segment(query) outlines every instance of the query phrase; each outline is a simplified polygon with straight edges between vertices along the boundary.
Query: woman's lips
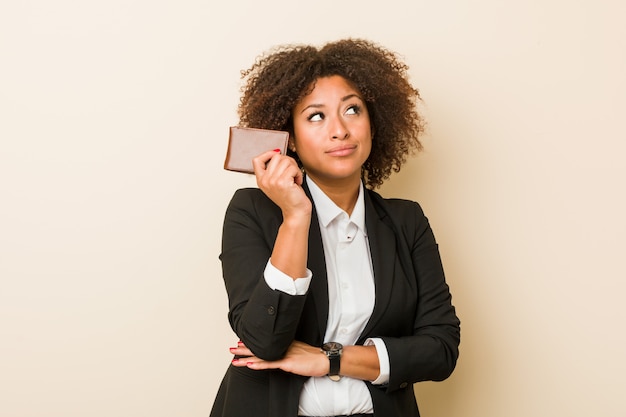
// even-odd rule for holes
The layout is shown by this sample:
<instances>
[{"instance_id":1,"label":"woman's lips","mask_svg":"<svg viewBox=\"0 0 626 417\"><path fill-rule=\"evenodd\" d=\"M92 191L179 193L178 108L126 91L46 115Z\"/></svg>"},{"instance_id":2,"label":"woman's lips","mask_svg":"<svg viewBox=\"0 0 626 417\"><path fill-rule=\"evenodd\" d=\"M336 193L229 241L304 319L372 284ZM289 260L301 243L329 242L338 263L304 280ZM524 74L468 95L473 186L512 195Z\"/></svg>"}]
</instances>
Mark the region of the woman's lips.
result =
<instances>
[{"instance_id":1,"label":"woman's lips","mask_svg":"<svg viewBox=\"0 0 626 417\"><path fill-rule=\"evenodd\" d=\"M343 145L345 146L341 146L333 148L325 152L328 154L332 156L336 156L338 157L343 156L347 156L355 152L356 148L357 148L356 145Z\"/></svg>"}]
</instances>

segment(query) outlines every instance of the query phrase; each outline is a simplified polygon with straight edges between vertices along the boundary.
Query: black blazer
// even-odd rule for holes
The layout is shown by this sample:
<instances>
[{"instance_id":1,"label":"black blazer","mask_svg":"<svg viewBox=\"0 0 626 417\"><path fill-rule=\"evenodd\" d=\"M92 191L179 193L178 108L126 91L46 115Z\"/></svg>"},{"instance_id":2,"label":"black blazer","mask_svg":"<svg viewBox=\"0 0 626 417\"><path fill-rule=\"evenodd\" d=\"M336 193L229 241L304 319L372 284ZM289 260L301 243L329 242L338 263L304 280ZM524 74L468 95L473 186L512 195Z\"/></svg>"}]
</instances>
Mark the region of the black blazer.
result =
<instances>
[{"instance_id":1,"label":"black blazer","mask_svg":"<svg viewBox=\"0 0 626 417\"><path fill-rule=\"evenodd\" d=\"M388 384L379 387L366 382L372 397L375 417L419 417L412 384L419 381L445 379L451 374L456 364L460 339L460 326L444 276L437 244L426 217L417 203L398 199L384 199L372 190L365 190L365 216L375 278L375 305L371 318L356 344L361 344L369 337L381 337L387 346L390 363L390 378ZM260 189L239 189L233 197L226 212L223 231L221 259L224 279L229 300L229 321L235 333L256 356L268 360L275 360L282 357L293 340L298 340L321 347L328 317L328 297L325 260L319 226L314 208L309 234L308 267L314 274L308 292L305 296L292 296L270 289L262 276L282 220L281 211ZM300 391L307 378L277 370L257 371L230 366L221 384L210 417L293 417L297 416ZM305 192L311 197L305 182Z\"/></svg>"}]
</instances>

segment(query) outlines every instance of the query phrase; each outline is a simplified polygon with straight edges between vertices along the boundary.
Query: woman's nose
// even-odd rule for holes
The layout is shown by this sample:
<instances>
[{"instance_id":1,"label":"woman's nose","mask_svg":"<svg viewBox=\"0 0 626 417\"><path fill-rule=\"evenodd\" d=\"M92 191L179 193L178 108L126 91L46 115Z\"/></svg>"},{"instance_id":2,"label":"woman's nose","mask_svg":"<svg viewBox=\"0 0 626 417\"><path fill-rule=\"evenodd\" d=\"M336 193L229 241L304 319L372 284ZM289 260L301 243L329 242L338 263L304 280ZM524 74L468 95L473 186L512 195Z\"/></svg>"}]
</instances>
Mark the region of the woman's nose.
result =
<instances>
[{"instance_id":1,"label":"woman's nose","mask_svg":"<svg viewBox=\"0 0 626 417\"><path fill-rule=\"evenodd\" d=\"M336 118L331 122L330 131L332 140L333 139L343 140L348 138L349 134L349 130L344 121L340 118Z\"/></svg>"}]
</instances>

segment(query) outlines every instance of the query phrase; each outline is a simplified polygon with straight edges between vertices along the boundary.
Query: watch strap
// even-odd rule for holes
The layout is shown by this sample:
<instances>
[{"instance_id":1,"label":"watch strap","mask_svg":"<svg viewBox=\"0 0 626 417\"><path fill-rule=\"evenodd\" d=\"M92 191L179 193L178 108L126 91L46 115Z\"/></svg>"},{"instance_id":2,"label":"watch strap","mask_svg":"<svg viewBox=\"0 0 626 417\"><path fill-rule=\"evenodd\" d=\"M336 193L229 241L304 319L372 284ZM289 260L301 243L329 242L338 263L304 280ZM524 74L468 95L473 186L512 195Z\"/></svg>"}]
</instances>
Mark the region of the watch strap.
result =
<instances>
[{"instance_id":1,"label":"watch strap","mask_svg":"<svg viewBox=\"0 0 626 417\"><path fill-rule=\"evenodd\" d=\"M339 376L340 368L340 361L341 355L338 353L332 353L328 355L330 366L328 375L332 377L333 376Z\"/></svg>"}]
</instances>

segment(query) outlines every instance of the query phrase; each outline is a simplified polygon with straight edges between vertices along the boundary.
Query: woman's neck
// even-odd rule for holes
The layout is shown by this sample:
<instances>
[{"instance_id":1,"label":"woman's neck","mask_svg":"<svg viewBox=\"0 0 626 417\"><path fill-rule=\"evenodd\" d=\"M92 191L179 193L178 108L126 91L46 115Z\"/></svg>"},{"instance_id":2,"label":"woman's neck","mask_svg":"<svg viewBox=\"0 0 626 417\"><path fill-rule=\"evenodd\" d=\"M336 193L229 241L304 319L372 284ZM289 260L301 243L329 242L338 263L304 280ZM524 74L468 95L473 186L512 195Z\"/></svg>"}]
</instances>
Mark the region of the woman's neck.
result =
<instances>
[{"instance_id":1,"label":"woman's neck","mask_svg":"<svg viewBox=\"0 0 626 417\"><path fill-rule=\"evenodd\" d=\"M311 176L310 177L321 190L340 208L350 215L351 215L357 201L359 194L359 190L361 182L360 178L352 179L325 181Z\"/></svg>"}]
</instances>

